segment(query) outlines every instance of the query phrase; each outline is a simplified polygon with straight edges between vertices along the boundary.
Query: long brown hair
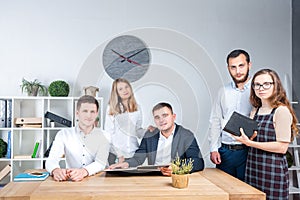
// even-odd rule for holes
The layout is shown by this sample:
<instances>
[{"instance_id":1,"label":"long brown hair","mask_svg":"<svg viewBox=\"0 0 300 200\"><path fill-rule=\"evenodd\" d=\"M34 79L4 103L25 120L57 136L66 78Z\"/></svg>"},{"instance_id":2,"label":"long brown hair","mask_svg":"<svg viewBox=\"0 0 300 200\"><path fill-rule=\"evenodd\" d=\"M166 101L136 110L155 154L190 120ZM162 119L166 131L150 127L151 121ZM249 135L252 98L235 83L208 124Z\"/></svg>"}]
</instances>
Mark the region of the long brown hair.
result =
<instances>
[{"instance_id":1,"label":"long brown hair","mask_svg":"<svg viewBox=\"0 0 300 200\"><path fill-rule=\"evenodd\" d=\"M129 81L123 78L118 78L117 80L116 78L112 85L111 96L110 95L109 106L110 106L109 115L116 115L127 111L128 112L133 112L137 111L138 107L137 103L135 99L131 84L130 85ZM117 88L117 84L122 82L125 83L130 87L131 91L131 95L128 101L128 105L123 105L121 98L118 94Z\"/></svg>"},{"instance_id":2,"label":"long brown hair","mask_svg":"<svg viewBox=\"0 0 300 200\"><path fill-rule=\"evenodd\" d=\"M270 69L262 69L255 73L255 74L252 79L251 85L253 86L254 85L254 81L257 76L264 74L266 74L270 75L274 83L274 87L273 94L269 97L270 104L272 108L276 108L281 105L286 106L289 110L293 118L291 127L292 133L291 137L291 141L293 141L294 137L298 134L298 129L297 125L298 121L294 111L287 97L286 92L277 73L274 71ZM258 108L262 106L262 104L261 99L256 96L253 87L251 87L250 96L250 103L256 108Z\"/></svg>"}]
</instances>

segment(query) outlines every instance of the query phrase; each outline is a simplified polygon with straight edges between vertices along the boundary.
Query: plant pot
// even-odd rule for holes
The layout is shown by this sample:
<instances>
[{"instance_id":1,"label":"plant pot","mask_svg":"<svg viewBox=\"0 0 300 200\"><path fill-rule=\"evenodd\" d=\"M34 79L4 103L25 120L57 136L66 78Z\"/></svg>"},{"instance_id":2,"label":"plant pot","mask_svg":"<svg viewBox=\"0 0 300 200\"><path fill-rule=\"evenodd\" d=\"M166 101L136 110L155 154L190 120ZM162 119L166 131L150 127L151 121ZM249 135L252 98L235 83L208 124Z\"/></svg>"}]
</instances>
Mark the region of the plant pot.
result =
<instances>
[{"instance_id":1,"label":"plant pot","mask_svg":"<svg viewBox=\"0 0 300 200\"><path fill-rule=\"evenodd\" d=\"M172 179L172 186L176 188L184 188L188 187L189 178L189 174L177 175L179 174L173 174L171 175Z\"/></svg>"},{"instance_id":2,"label":"plant pot","mask_svg":"<svg viewBox=\"0 0 300 200\"><path fill-rule=\"evenodd\" d=\"M29 91L28 92L28 96L37 96L39 88L38 86L32 86L31 90Z\"/></svg>"}]
</instances>

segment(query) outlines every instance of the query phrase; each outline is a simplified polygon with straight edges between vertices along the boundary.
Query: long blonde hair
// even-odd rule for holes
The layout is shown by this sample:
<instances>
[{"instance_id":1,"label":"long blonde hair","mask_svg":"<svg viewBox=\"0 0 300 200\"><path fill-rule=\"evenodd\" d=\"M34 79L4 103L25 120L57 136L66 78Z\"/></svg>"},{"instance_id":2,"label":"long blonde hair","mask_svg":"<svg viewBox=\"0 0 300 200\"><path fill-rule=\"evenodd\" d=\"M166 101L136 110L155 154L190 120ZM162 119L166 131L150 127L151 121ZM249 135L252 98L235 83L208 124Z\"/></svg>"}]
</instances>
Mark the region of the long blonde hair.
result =
<instances>
[{"instance_id":1,"label":"long blonde hair","mask_svg":"<svg viewBox=\"0 0 300 200\"><path fill-rule=\"evenodd\" d=\"M286 106L289 110L293 118L291 128L292 135L291 136L291 142L298 133L299 131L297 125L298 121L295 113L287 97L286 92L283 86L277 73L274 71L270 69L262 69L255 73L255 75L253 76L251 85L255 84L254 83L255 78L259 75L266 74L270 75L274 83L274 91L272 95L269 100L272 107L272 108L276 108L281 105ZM258 108L262 106L262 104L261 99L256 96L253 87L251 87L250 96L250 103L256 108Z\"/></svg>"},{"instance_id":2,"label":"long blonde hair","mask_svg":"<svg viewBox=\"0 0 300 200\"><path fill-rule=\"evenodd\" d=\"M130 85L129 81L123 78L118 78L113 82L112 87L109 103L110 108L109 111L109 115L115 115L126 112L134 112L138 110L138 106L136 101L134 95L131 84ZM128 101L128 105L123 105L121 98L118 93L117 88L117 84L122 82L125 83L130 87L131 92L131 96L130 96Z\"/></svg>"}]
</instances>

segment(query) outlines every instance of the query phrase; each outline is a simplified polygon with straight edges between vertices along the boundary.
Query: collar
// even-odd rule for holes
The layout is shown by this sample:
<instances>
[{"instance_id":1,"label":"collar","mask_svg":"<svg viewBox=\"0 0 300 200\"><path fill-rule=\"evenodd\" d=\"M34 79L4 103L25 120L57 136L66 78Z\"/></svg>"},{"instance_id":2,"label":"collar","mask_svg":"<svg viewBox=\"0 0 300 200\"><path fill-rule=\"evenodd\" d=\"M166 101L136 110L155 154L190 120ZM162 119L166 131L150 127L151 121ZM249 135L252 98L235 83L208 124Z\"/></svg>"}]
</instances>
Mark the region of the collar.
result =
<instances>
[{"instance_id":1,"label":"collar","mask_svg":"<svg viewBox=\"0 0 300 200\"><path fill-rule=\"evenodd\" d=\"M251 77L244 85L244 89L240 91L242 91L248 89L251 87ZM231 87L236 90L240 90L241 89L237 88L235 83L232 79L231 83Z\"/></svg>"},{"instance_id":2,"label":"collar","mask_svg":"<svg viewBox=\"0 0 300 200\"><path fill-rule=\"evenodd\" d=\"M94 130L95 132L95 126L89 134L86 134L80 129L79 125L76 125L75 128L76 133L82 135L88 135L93 134Z\"/></svg>"},{"instance_id":3,"label":"collar","mask_svg":"<svg viewBox=\"0 0 300 200\"><path fill-rule=\"evenodd\" d=\"M174 135L176 128L177 125L174 123L174 127L172 131L172 132L169 137L171 136L175 136ZM159 134L160 132L159 137L161 138L164 137L162 138L166 138L161 132L160 130Z\"/></svg>"}]
</instances>

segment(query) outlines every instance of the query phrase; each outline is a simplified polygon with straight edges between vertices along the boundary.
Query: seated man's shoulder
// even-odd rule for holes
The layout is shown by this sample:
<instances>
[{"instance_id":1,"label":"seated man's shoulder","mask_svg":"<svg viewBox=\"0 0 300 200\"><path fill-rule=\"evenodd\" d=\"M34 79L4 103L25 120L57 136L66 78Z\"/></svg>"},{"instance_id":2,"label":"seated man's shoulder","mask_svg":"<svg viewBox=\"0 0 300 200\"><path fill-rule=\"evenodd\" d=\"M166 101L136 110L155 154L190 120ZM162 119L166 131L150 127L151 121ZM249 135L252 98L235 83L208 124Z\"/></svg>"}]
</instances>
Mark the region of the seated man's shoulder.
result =
<instances>
[{"instance_id":1,"label":"seated man's shoulder","mask_svg":"<svg viewBox=\"0 0 300 200\"><path fill-rule=\"evenodd\" d=\"M159 134L159 129L157 128L156 127L153 131L147 130L144 135L144 138L147 138L152 137L158 134Z\"/></svg>"},{"instance_id":2,"label":"seated man's shoulder","mask_svg":"<svg viewBox=\"0 0 300 200\"><path fill-rule=\"evenodd\" d=\"M177 124L178 128L178 132L179 134L183 134L187 135L194 136L194 133L190 130L186 128L182 127L184 126L178 125Z\"/></svg>"}]
</instances>

